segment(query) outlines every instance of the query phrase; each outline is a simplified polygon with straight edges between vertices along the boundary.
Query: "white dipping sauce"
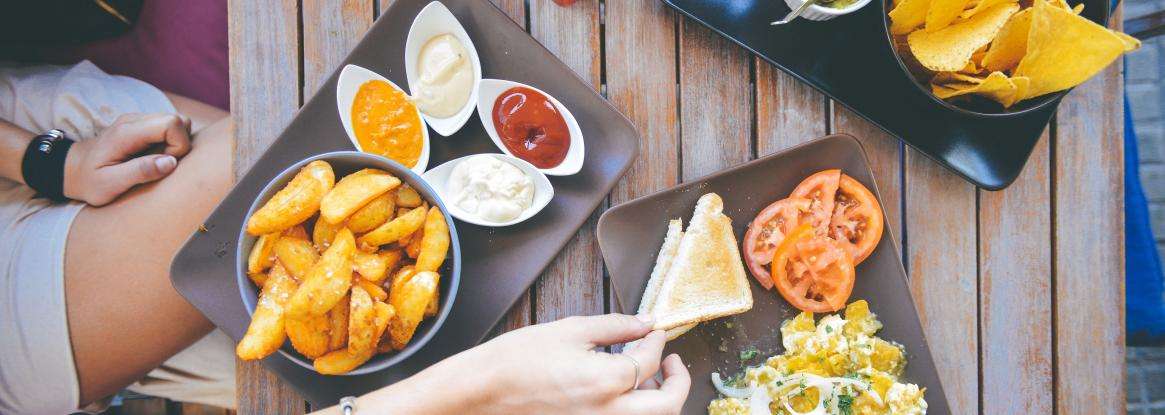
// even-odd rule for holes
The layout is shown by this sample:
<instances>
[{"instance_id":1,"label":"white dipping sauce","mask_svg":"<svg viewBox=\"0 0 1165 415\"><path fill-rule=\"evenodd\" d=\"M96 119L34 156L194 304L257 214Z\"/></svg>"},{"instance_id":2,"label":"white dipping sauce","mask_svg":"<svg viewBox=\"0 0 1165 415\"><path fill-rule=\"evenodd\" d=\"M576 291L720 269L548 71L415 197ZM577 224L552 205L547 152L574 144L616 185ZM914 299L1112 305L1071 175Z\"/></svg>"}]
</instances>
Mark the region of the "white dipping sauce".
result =
<instances>
[{"instance_id":1,"label":"white dipping sauce","mask_svg":"<svg viewBox=\"0 0 1165 415\"><path fill-rule=\"evenodd\" d=\"M428 115L439 118L447 118L457 114L470 98L474 82L473 70L469 55L463 44L454 35L446 33L432 37L421 47L417 60L417 70L419 77L414 89L414 99L420 110Z\"/></svg>"},{"instance_id":2,"label":"white dipping sauce","mask_svg":"<svg viewBox=\"0 0 1165 415\"><path fill-rule=\"evenodd\" d=\"M452 197L452 203L466 212L476 215L486 221L501 223L516 219L533 204L534 186L530 177L518 167L490 155L481 154L469 157L455 165L446 184L448 192Z\"/></svg>"}]
</instances>

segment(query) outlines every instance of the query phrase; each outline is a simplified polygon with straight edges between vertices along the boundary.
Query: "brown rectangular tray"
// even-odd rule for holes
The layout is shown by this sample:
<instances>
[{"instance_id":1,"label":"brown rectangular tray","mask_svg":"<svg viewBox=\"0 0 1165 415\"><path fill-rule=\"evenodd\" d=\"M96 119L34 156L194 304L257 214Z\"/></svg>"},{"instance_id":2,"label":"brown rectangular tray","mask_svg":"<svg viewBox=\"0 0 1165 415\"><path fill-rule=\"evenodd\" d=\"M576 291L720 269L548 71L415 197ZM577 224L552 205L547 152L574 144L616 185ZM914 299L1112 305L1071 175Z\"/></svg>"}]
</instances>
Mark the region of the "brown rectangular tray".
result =
<instances>
[{"instance_id":1,"label":"brown rectangular tray","mask_svg":"<svg viewBox=\"0 0 1165 415\"><path fill-rule=\"evenodd\" d=\"M568 106L580 124L586 143L586 160L579 174L551 178L556 193L549 206L525 223L505 228L488 228L456 221L464 257L460 291L450 316L436 336L413 356L388 370L360 376L323 376L300 367L276 353L262 362L315 405L333 405L341 396L358 395L405 378L442 359L477 344L534 281L610 191L637 155L639 135L630 122L560 61L486 0L442 0L467 30L479 52L484 76L523 82L546 91ZM262 188L284 168L304 158L329 151L354 149L341 126L335 98L336 71L205 222L206 232L195 233L176 256L170 273L175 289L229 336L239 340L250 322L235 281L235 246L246 210ZM401 85L406 85L403 63L404 44L412 19L430 0L397 0L382 15L344 62L373 70ZM475 114L457 134L444 138L432 133L431 166L472 153L498 153Z\"/></svg>"},{"instance_id":2,"label":"brown rectangular tray","mask_svg":"<svg viewBox=\"0 0 1165 415\"><path fill-rule=\"evenodd\" d=\"M717 192L724 200L725 214L731 218L738 241L742 237L749 222L769 203L786 197L803 178L823 169L840 168L879 195L866 156L857 140L847 135L832 135L611 208L599 219L597 235L617 300L625 312L634 312L638 306L670 219L681 218L687 223L698 198L708 192ZM762 363L766 357L783 352L779 327L783 321L800 313L773 291L767 291L754 281L751 285L755 306L746 313L705 323L667 344L665 353L679 353L692 374L692 388L683 410L685 414L706 413L708 403L719 396L710 381L710 373L717 372L728 378L745 367ZM902 379L925 388L929 414L946 414L950 412L912 297L894 237L887 222L883 237L873 254L856 268L857 276L851 300L865 299L884 325L878 336L904 345L909 359ZM739 352L754 346L759 352L756 358L741 362Z\"/></svg>"}]
</instances>

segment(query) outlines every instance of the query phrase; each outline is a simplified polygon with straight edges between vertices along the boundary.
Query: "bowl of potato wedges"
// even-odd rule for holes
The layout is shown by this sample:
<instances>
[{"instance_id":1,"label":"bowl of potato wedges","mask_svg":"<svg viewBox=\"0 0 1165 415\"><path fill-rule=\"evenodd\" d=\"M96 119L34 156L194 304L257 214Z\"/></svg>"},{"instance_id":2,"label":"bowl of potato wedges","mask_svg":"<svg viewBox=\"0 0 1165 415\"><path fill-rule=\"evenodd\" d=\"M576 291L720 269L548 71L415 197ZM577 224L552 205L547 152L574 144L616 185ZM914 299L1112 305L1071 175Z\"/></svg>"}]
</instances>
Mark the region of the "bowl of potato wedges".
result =
<instances>
[{"instance_id":1,"label":"bowl of potato wedges","mask_svg":"<svg viewBox=\"0 0 1165 415\"><path fill-rule=\"evenodd\" d=\"M251 321L235 352L243 360L260 360L278 351L296 363L324 375L360 375L388 368L412 355L432 338L449 314L459 285L461 257L454 221L435 191L418 175L402 165L380 156L348 150L312 156L291 166L274 178L261 192L248 211L238 244L238 286Z\"/></svg>"}]
</instances>

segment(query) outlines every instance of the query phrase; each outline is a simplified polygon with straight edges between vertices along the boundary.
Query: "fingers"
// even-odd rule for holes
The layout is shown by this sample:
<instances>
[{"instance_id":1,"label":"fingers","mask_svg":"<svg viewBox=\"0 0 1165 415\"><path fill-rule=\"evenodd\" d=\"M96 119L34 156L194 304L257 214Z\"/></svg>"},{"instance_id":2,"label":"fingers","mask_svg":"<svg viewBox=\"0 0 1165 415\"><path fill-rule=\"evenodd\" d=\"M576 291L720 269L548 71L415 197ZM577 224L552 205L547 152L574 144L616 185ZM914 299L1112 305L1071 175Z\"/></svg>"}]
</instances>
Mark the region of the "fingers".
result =
<instances>
[{"instance_id":1,"label":"fingers","mask_svg":"<svg viewBox=\"0 0 1165 415\"><path fill-rule=\"evenodd\" d=\"M135 158L119 164L102 168L103 178L107 182L114 193L110 199L114 198L135 185L151 182L165 177L174 171L177 165L177 160L173 155L159 154L154 154Z\"/></svg>"},{"instance_id":2,"label":"fingers","mask_svg":"<svg viewBox=\"0 0 1165 415\"><path fill-rule=\"evenodd\" d=\"M164 144L163 154L179 158L187 154L191 148L190 139L190 119L183 116L172 114L132 114L119 117L106 139L111 141L109 148L113 153L110 158L114 161L121 160L146 150L156 144Z\"/></svg>"},{"instance_id":3,"label":"fingers","mask_svg":"<svg viewBox=\"0 0 1165 415\"><path fill-rule=\"evenodd\" d=\"M571 340L584 343L587 349L635 340L647 335L651 330L652 323L651 319L619 314L606 314L608 315L570 317L553 323L555 330L561 330L563 335Z\"/></svg>"},{"instance_id":4,"label":"fingers","mask_svg":"<svg viewBox=\"0 0 1165 415\"><path fill-rule=\"evenodd\" d=\"M666 341L666 335L664 331L660 330L653 330L633 347L623 351L623 354L633 358L639 365L639 371L637 381L637 385L642 383L652 378L659 369L660 365L660 360L663 348Z\"/></svg>"},{"instance_id":5,"label":"fingers","mask_svg":"<svg viewBox=\"0 0 1165 415\"><path fill-rule=\"evenodd\" d=\"M665 358L662 363L663 381L657 389L644 388L626 393L612 401L608 413L659 414L677 414L681 411L690 389L691 383L689 373L678 355L673 354Z\"/></svg>"},{"instance_id":6,"label":"fingers","mask_svg":"<svg viewBox=\"0 0 1165 415\"><path fill-rule=\"evenodd\" d=\"M678 354L673 353L665 358L661 364L662 368L663 382L660 386L660 391L669 394L674 398L678 398L678 402L682 403L687 397L691 384L690 374Z\"/></svg>"}]
</instances>

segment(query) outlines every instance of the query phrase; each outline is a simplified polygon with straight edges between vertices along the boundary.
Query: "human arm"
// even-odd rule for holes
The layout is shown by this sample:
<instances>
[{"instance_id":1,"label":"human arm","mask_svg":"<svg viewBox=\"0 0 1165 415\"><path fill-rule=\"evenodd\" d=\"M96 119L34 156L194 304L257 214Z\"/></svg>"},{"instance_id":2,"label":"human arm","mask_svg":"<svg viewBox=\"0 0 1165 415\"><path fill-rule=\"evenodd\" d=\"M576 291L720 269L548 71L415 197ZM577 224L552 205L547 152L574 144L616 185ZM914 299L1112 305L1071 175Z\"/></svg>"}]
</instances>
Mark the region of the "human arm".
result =
<instances>
[{"instance_id":1,"label":"human arm","mask_svg":"<svg viewBox=\"0 0 1165 415\"><path fill-rule=\"evenodd\" d=\"M94 139L77 142L69 149L64 166L63 194L68 198L99 206L109 203L134 186L163 178L173 171L179 159L190 151L190 119L183 116L166 114L127 114L120 117ZM29 142L37 135L0 119L0 177L24 184L22 170L23 157ZM150 153L158 147L162 147L158 153Z\"/></svg>"},{"instance_id":2,"label":"human arm","mask_svg":"<svg viewBox=\"0 0 1165 415\"><path fill-rule=\"evenodd\" d=\"M661 331L651 331L651 321L630 316L613 315L573 317L546 324L528 327L507 333L479 346L451 357L410 378L358 398L355 413L424 414L545 414L549 413L608 414L672 414L680 412L690 386L690 377L678 354L660 360L666 335ZM619 354L600 352L593 348L642 339L637 345ZM337 406L318 411L318 414L341 414ZM662 369L662 381L656 381L653 376Z\"/></svg>"}]
</instances>

